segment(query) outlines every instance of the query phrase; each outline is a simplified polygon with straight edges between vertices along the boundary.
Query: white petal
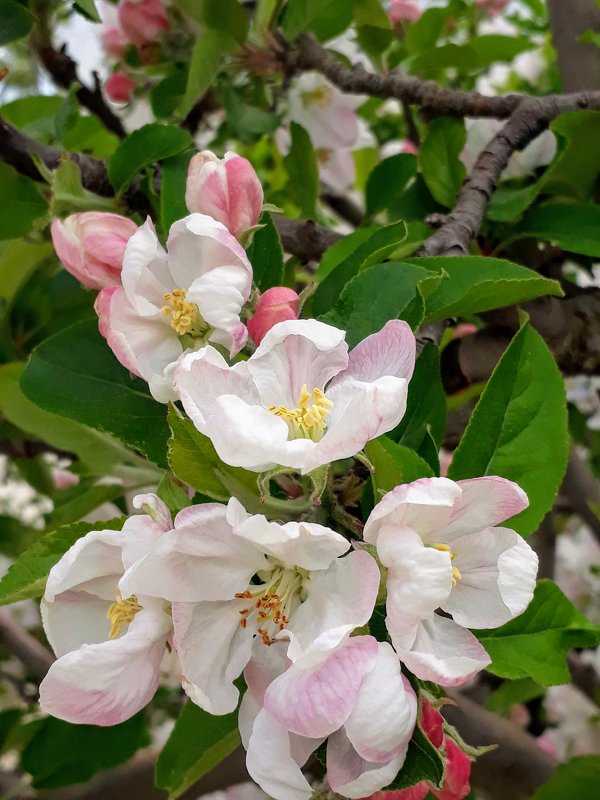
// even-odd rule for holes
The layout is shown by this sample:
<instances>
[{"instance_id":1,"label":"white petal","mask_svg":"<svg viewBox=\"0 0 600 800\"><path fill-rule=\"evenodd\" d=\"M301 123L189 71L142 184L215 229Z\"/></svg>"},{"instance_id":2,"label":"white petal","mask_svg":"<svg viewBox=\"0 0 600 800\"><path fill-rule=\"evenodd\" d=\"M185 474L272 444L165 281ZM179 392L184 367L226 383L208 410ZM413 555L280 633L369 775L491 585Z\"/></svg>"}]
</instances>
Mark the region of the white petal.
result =
<instances>
[{"instance_id":1,"label":"white petal","mask_svg":"<svg viewBox=\"0 0 600 800\"><path fill-rule=\"evenodd\" d=\"M195 703L210 713L219 715L232 712L237 707L239 692L232 682L239 676L250 659L252 648L252 632L240 626L240 613L245 601L231 600L224 602L174 603L172 608L174 629L174 642L181 664L183 689Z\"/></svg>"},{"instance_id":2,"label":"white petal","mask_svg":"<svg viewBox=\"0 0 600 800\"><path fill-rule=\"evenodd\" d=\"M401 485L386 494L372 511L365 525L363 536L366 541L376 544L379 530L382 525L395 525L415 530L425 541L440 542L439 534L444 531L456 500L460 495L461 491L457 484L447 478L424 478L411 483Z\"/></svg>"},{"instance_id":3,"label":"white petal","mask_svg":"<svg viewBox=\"0 0 600 800\"><path fill-rule=\"evenodd\" d=\"M149 515L134 515L125 521L122 532L122 558L124 567L128 568L148 554L164 532L163 524L157 524Z\"/></svg>"},{"instance_id":4,"label":"white petal","mask_svg":"<svg viewBox=\"0 0 600 800\"><path fill-rule=\"evenodd\" d=\"M536 580L538 561L537 556L526 542L512 530L501 528L489 528L483 531L465 536L455 540L451 546L457 557L453 563L459 569L461 576L448 599L442 605L443 609L451 614L458 624L471 628L491 628L500 626L524 611L532 598Z\"/></svg>"},{"instance_id":5,"label":"white petal","mask_svg":"<svg viewBox=\"0 0 600 800\"><path fill-rule=\"evenodd\" d=\"M348 358L344 332L334 327L312 320L287 320L274 325L267 333L247 365L265 407L283 405L289 408L295 408L305 383L309 392L314 388L323 389L328 381L347 366Z\"/></svg>"},{"instance_id":6,"label":"white petal","mask_svg":"<svg viewBox=\"0 0 600 800\"><path fill-rule=\"evenodd\" d=\"M404 762L406 755L405 751L384 765L367 762L355 751L344 730L339 730L329 737L327 747L327 781L333 790L345 797L354 798L366 798L391 783L400 770Z\"/></svg>"},{"instance_id":7,"label":"white petal","mask_svg":"<svg viewBox=\"0 0 600 800\"><path fill-rule=\"evenodd\" d=\"M429 619L421 621L417 626L416 636L410 649L404 649L402 638L395 637L394 631L388 628L395 648L401 661L419 678L439 683L444 686L459 685L466 682L492 661L485 650L475 637L466 629L460 626L452 620L433 614Z\"/></svg>"},{"instance_id":8,"label":"white petal","mask_svg":"<svg viewBox=\"0 0 600 800\"><path fill-rule=\"evenodd\" d=\"M101 599L84 591L65 591L52 603L43 599L40 607L43 625L46 636L54 652L58 658L71 651L77 649L83 644L92 644L106 641L110 628L107 612L116 595L117 584L115 579L112 600Z\"/></svg>"},{"instance_id":9,"label":"white petal","mask_svg":"<svg viewBox=\"0 0 600 800\"><path fill-rule=\"evenodd\" d=\"M121 576L124 568L122 563L121 548L122 532L113 530L90 531L75 542L50 571L48 578L44 598L51 603L58 595L71 589L84 590L93 595L100 591L99 597L114 602L113 587ZM104 583L108 589L103 588Z\"/></svg>"},{"instance_id":10,"label":"white petal","mask_svg":"<svg viewBox=\"0 0 600 800\"><path fill-rule=\"evenodd\" d=\"M365 551L355 551L342 558L337 559L327 570L312 572L304 586L307 595L305 600L291 616L288 630L294 634L288 649L288 657L294 662L325 631L339 629L342 639L346 626L353 628L366 624L372 614L379 586L380 574L375 560Z\"/></svg>"},{"instance_id":11,"label":"white petal","mask_svg":"<svg viewBox=\"0 0 600 800\"><path fill-rule=\"evenodd\" d=\"M373 668L367 675L362 685L357 702L345 725L345 731L354 748L364 760L379 764L384 764L406 751L415 727L417 714L417 701L414 691L408 682L402 675L397 655L388 643L379 643L377 659Z\"/></svg>"},{"instance_id":12,"label":"white petal","mask_svg":"<svg viewBox=\"0 0 600 800\"><path fill-rule=\"evenodd\" d=\"M459 481L457 485L461 488L461 493L455 504L447 526L440 541L450 542L459 537L480 531L504 521L528 507L528 495L515 483L495 475L478 478Z\"/></svg>"},{"instance_id":13,"label":"white petal","mask_svg":"<svg viewBox=\"0 0 600 800\"><path fill-rule=\"evenodd\" d=\"M126 247L121 276L122 283L126 296L137 313L144 316L153 315L164 306L164 294L169 292L174 288L167 264L167 256L158 239L152 222L149 217L144 224L129 239Z\"/></svg>"},{"instance_id":14,"label":"white petal","mask_svg":"<svg viewBox=\"0 0 600 800\"><path fill-rule=\"evenodd\" d=\"M139 510L143 509L146 514L151 517L157 526L164 532L173 529L172 516L168 508L162 500L155 493L143 493L135 496L132 501L133 508Z\"/></svg>"},{"instance_id":15,"label":"white petal","mask_svg":"<svg viewBox=\"0 0 600 800\"><path fill-rule=\"evenodd\" d=\"M224 266L216 268L196 279L191 285L187 293L187 299L191 302L197 304L200 312L205 321L213 327L230 331L238 324L241 309L248 299L251 282L250 277L246 271L232 266Z\"/></svg>"}]
</instances>

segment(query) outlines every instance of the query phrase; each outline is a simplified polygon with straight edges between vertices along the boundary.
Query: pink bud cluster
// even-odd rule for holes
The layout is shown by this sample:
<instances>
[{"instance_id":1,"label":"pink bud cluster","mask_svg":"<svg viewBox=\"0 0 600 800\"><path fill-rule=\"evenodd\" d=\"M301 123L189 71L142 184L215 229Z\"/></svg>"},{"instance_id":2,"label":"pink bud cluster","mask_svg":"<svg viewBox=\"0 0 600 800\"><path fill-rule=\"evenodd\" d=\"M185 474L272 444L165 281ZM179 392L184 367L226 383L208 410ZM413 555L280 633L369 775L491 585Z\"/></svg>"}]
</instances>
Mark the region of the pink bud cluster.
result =
<instances>
[{"instance_id":1,"label":"pink bud cluster","mask_svg":"<svg viewBox=\"0 0 600 800\"><path fill-rule=\"evenodd\" d=\"M413 0L391 0L389 11L389 16L393 25L405 22L414 22L420 17L422 12L417 2Z\"/></svg>"}]
</instances>

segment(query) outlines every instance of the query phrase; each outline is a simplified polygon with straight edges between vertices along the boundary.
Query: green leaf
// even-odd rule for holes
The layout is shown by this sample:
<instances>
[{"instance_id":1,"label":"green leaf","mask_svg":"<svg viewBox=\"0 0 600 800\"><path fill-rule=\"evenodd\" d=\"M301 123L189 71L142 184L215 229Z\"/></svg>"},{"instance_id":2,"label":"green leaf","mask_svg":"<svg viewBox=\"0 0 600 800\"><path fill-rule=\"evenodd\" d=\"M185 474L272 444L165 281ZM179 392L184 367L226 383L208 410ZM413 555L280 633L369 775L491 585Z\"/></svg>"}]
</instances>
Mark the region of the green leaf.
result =
<instances>
[{"instance_id":1,"label":"green leaf","mask_svg":"<svg viewBox=\"0 0 600 800\"><path fill-rule=\"evenodd\" d=\"M543 695L545 691L544 687L534 681L530 678L524 678L513 681L507 680L486 699L485 706L488 710L498 714L502 714L508 711L513 704L526 703L533 699Z\"/></svg>"},{"instance_id":2,"label":"green leaf","mask_svg":"<svg viewBox=\"0 0 600 800\"><path fill-rule=\"evenodd\" d=\"M243 142L252 143L265 133L272 133L281 125L281 118L271 110L268 111L258 107L250 105L246 100L242 91L228 86L223 93L223 101L227 116L227 123L231 127L233 134Z\"/></svg>"},{"instance_id":3,"label":"green leaf","mask_svg":"<svg viewBox=\"0 0 600 800\"><path fill-rule=\"evenodd\" d=\"M159 119L172 120L183 98L187 83L187 76L184 70L179 67L175 67L175 69L167 75L152 88L150 92L150 100L152 107L153 114Z\"/></svg>"},{"instance_id":4,"label":"green leaf","mask_svg":"<svg viewBox=\"0 0 600 800\"><path fill-rule=\"evenodd\" d=\"M224 54L234 51L237 47L237 43L220 31L208 27L200 33L195 44L190 62L186 87L179 111L182 117L185 117L195 104L205 93L216 79L223 65Z\"/></svg>"},{"instance_id":5,"label":"green leaf","mask_svg":"<svg viewBox=\"0 0 600 800\"><path fill-rule=\"evenodd\" d=\"M569 798L577 798L581 800L587 800L596 797L600 783L600 756L594 755L575 757L567 762L557 766L549 781L539 788L538 788L531 800L565 800Z\"/></svg>"},{"instance_id":6,"label":"green leaf","mask_svg":"<svg viewBox=\"0 0 600 800\"><path fill-rule=\"evenodd\" d=\"M337 0L288 0L282 22L283 33L290 42L299 34L312 29L319 21L343 10L343 5ZM345 0L346 6L351 8L351 3Z\"/></svg>"},{"instance_id":7,"label":"green leaf","mask_svg":"<svg viewBox=\"0 0 600 800\"><path fill-rule=\"evenodd\" d=\"M185 191L188 168L192 153L181 153L164 161L162 165L162 177L160 195L161 226L164 236L167 236L171 226L174 222L188 215L188 211L185 201Z\"/></svg>"},{"instance_id":8,"label":"green leaf","mask_svg":"<svg viewBox=\"0 0 600 800\"><path fill-rule=\"evenodd\" d=\"M247 495L254 498L254 505L260 504L257 485L257 474L224 464L218 456L210 439L198 431L190 420L181 416L175 406L169 406L168 418L171 434L168 444L168 458L170 466L177 477L204 495L220 501L227 501L233 493L228 487L230 481L242 489L245 500Z\"/></svg>"},{"instance_id":9,"label":"green leaf","mask_svg":"<svg viewBox=\"0 0 600 800\"><path fill-rule=\"evenodd\" d=\"M319 192L319 177L315 153L309 136L305 129L293 121L290 126L291 140L290 150L283 160L286 171L289 177L289 190L300 209L301 216L314 217L316 213L316 204Z\"/></svg>"},{"instance_id":10,"label":"green leaf","mask_svg":"<svg viewBox=\"0 0 600 800\"><path fill-rule=\"evenodd\" d=\"M11 301L25 282L40 264L55 252L50 242L31 243L24 240L19 239L0 244L0 300Z\"/></svg>"},{"instance_id":11,"label":"green leaf","mask_svg":"<svg viewBox=\"0 0 600 800\"><path fill-rule=\"evenodd\" d=\"M401 218L402 201L399 196L416 174L417 166L416 156L404 153L392 156L384 160L376 166L370 174L366 186L366 215L368 220L385 209L395 218Z\"/></svg>"},{"instance_id":12,"label":"green leaf","mask_svg":"<svg viewBox=\"0 0 600 800\"><path fill-rule=\"evenodd\" d=\"M21 379L21 387L26 397L45 411L60 415L113 435L132 448L138 450L160 466L166 466L166 444L168 436L165 407L150 396L144 382L131 376L119 363L98 331L96 319L88 319L62 330L52 336L35 349Z\"/></svg>"},{"instance_id":13,"label":"green leaf","mask_svg":"<svg viewBox=\"0 0 600 800\"><path fill-rule=\"evenodd\" d=\"M555 685L570 682L570 675L566 658L571 647L595 647L600 641L600 626L592 623L572 605L555 583L550 580L543 580L538 582L532 601L524 613L499 628L473 631L492 659L492 663L487 669L499 676L513 680L529 678L543 686Z\"/></svg>"},{"instance_id":14,"label":"green leaf","mask_svg":"<svg viewBox=\"0 0 600 800\"><path fill-rule=\"evenodd\" d=\"M367 443L364 449L368 458L376 470L372 477L374 493L376 502L380 499L381 495L404 483L409 483L420 478L433 476L433 472L427 463L411 449L398 444L385 436L382 436Z\"/></svg>"},{"instance_id":15,"label":"green leaf","mask_svg":"<svg viewBox=\"0 0 600 800\"><path fill-rule=\"evenodd\" d=\"M144 714L140 713L125 722L109 727L90 725L74 725L52 717L44 719L23 751L21 758L21 767L33 777L32 784L35 789L48 789L87 781L96 773L123 763L131 758L138 749L149 744L150 740Z\"/></svg>"},{"instance_id":16,"label":"green leaf","mask_svg":"<svg viewBox=\"0 0 600 800\"><path fill-rule=\"evenodd\" d=\"M169 800L175 800L202 777L213 769L240 745L240 740L237 719L237 712L222 716L212 716L188 700L179 716L169 738L159 756L156 767L156 786L169 792Z\"/></svg>"},{"instance_id":17,"label":"green leaf","mask_svg":"<svg viewBox=\"0 0 600 800\"><path fill-rule=\"evenodd\" d=\"M414 329L422 322L423 308L423 295L432 290L441 277L421 267L405 263L391 262L370 267L362 271L348 282L333 309L319 319L347 330L346 340L351 348L369 335L378 331L391 319L405 319Z\"/></svg>"},{"instance_id":18,"label":"green leaf","mask_svg":"<svg viewBox=\"0 0 600 800\"><path fill-rule=\"evenodd\" d=\"M101 22L101 18L96 8L94 0L75 0L74 4L74 8L82 14L86 18L94 22Z\"/></svg>"},{"instance_id":19,"label":"green leaf","mask_svg":"<svg viewBox=\"0 0 600 800\"><path fill-rule=\"evenodd\" d=\"M33 181L19 174L6 164L0 163L0 240L15 239L29 234L35 226L36 222L45 216L48 210L48 204L42 195L39 186Z\"/></svg>"},{"instance_id":20,"label":"green leaf","mask_svg":"<svg viewBox=\"0 0 600 800\"><path fill-rule=\"evenodd\" d=\"M190 499L187 492L179 482L174 477L170 472L166 472L158 485L156 492L157 496L162 500L174 516L181 510L190 505Z\"/></svg>"},{"instance_id":21,"label":"green leaf","mask_svg":"<svg viewBox=\"0 0 600 800\"><path fill-rule=\"evenodd\" d=\"M150 123L131 133L119 146L110 160L108 171L109 179L117 192L121 192L127 188L137 173L145 167L154 163L175 155L188 148L194 146L190 133L175 126Z\"/></svg>"},{"instance_id":22,"label":"green leaf","mask_svg":"<svg viewBox=\"0 0 600 800\"><path fill-rule=\"evenodd\" d=\"M356 26L365 26L363 25L373 26L385 29L390 29L391 25L389 17L383 7L381 0L353 0L354 21Z\"/></svg>"},{"instance_id":23,"label":"green leaf","mask_svg":"<svg viewBox=\"0 0 600 800\"><path fill-rule=\"evenodd\" d=\"M436 201L450 209L454 206L457 194L466 175L466 169L459 159L466 142L466 131L462 120L439 118L431 121L419 152L419 165L427 187Z\"/></svg>"},{"instance_id":24,"label":"green leaf","mask_svg":"<svg viewBox=\"0 0 600 800\"><path fill-rule=\"evenodd\" d=\"M427 781L439 788L443 784L445 766L443 758L439 751L432 744L422 730L420 724L417 724L408 748L406 759L400 772L391 784L385 788L389 791L405 789L423 781Z\"/></svg>"},{"instance_id":25,"label":"green leaf","mask_svg":"<svg viewBox=\"0 0 600 800\"><path fill-rule=\"evenodd\" d=\"M26 7L14 0L0 0L0 46L12 41L23 37L27 35L31 29L34 21L34 17Z\"/></svg>"},{"instance_id":26,"label":"green leaf","mask_svg":"<svg viewBox=\"0 0 600 800\"><path fill-rule=\"evenodd\" d=\"M400 424L387 436L402 445L416 450L420 448L429 431L438 450L445 430L446 414L446 399L441 379L439 350L432 344L426 343L417 359L414 372L409 385L406 411Z\"/></svg>"},{"instance_id":27,"label":"green leaf","mask_svg":"<svg viewBox=\"0 0 600 800\"><path fill-rule=\"evenodd\" d=\"M539 334L527 323L518 332L498 363L479 400L464 434L454 454L448 474L453 480L491 475L498 475L517 482L528 495L530 507L512 518L506 525L524 535L534 531L552 505L566 468L568 449L567 415L563 381L553 358Z\"/></svg>"},{"instance_id":28,"label":"green leaf","mask_svg":"<svg viewBox=\"0 0 600 800\"><path fill-rule=\"evenodd\" d=\"M500 185L492 196L490 203L486 212L486 217L492 221L503 222L508 222L521 215L534 201L537 197L541 189L541 182L539 181L528 186L516 188L512 186Z\"/></svg>"},{"instance_id":29,"label":"green leaf","mask_svg":"<svg viewBox=\"0 0 600 800\"><path fill-rule=\"evenodd\" d=\"M432 8L424 11L419 19L409 26L406 35L406 43L408 52L413 55L433 49L444 29L449 15L446 8Z\"/></svg>"},{"instance_id":30,"label":"green leaf","mask_svg":"<svg viewBox=\"0 0 600 800\"><path fill-rule=\"evenodd\" d=\"M499 259L476 256L444 257L437 257L408 259L411 263L445 273L446 277L427 299L425 315L427 319L436 320L454 316L465 316L511 305L546 295L562 296L563 292L558 282L543 277L531 270L511 262Z\"/></svg>"},{"instance_id":31,"label":"green leaf","mask_svg":"<svg viewBox=\"0 0 600 800\"><path fill-rule=\"evenodd\" d=\"M514 238L533 237L547 241L567 251L593 257L600 257L600 207L596 205L569 203L553 203L535 208L527 215L517 230Z\"/></svg>"},{"instance_id":32,"label":"green leaf","mask_svg":"<svg viewBox=\"0 0 600 800\"><path fill-rule=\"evenodd\" d=\"M98 483L89 480L85 480L76 485L67 489L55 496L55 506L48 520L48 527L53 528L66 525L81 519L101 505L115 500L123 495L124 489L122 482L104 483Z\"/></svg>"},{"instance_id":33,"label":"green leaf","mask_svg":"<svg viewBox=\"0 0 600 800\"><path fill-rule=\"evenodd\" d=\"M512 61L517 55L530 49L534 46L529 36L509 36L497 34L488 34L469 38L468 45L477 52L480 67L488 66L495 62L504 61Z\"/></svg>"},{"instance_id":34,"label":"green leaf","mask_svg":"<svg viewBox=\"0 0 600 800\"><path fill-rule=\"evenodd\" d=\"M120 517L112 520L92 523L82 522L67 525L43 536L20 555L0 580L0 606L26 599L38 597L43 594L48 574L51 569L77 540L89 532L95 530L120 530L127 517Z\"/></svg>"},{"instance_id":35,"label":"green leaf","mask_svg":"<svg viewBox=\"0 0 600 800\"><path fill-rule=\"evenodd\" d=\"M331 309L350 280L362 270L387 258L406 240L407 230L404 221L383 227L367 229L369 234L359 230L337 243L325 254L322 264L316 274L321 280L312 299L312 310L315 315L321 315Z\"/></svg>"},{"instance_id":36,"label":"green leaf","mask_svg":"<svg viewBox=\"0 0 600 800\"><path fill-rule=\"evenodd\" d=\"M278 231L269 212L263 212L259 223L265 226L255 232L252 242L247 251L249 259L252 265L254 281L261 292L273 287L282 285L284 278L284 267L283 252Z\"/></svg>"},{"instance_id":37,"label":"green leaf","mask_svg":"<svg viewBox=\"0 0 600 800\"><path fill-rule=\"evenodd\" d=\"M249 17L243 5L237 0L203 0L202 8L204 21L207 26L216 30L227 34L240 44L244 43L247 37L249 25Z\"/></svg>"},{"instance_id":38,"label":"green leaf","mask_svg":"<svg viewBox=\"0 0 600 800\"><path fill-rule=\"evenodd\" d=\"M476 50L468 45L444 44L425 51L407 61L404 66L411 73L424 78L436 78L441 71L451 68L461 72L468 73L479 68L481 64L479 56ZM450 122L449 118L440 118L440 121L446 123Z\"/></svg>"},{"instance_id":39,"label":"green leaf","mask_svg":"<svg viewBox=\"0 0 600 800\"><path fill-rule=\"evenodd\" d=\"M600 149L596 146L600 135L600 111L585 110L572 112L564 115L553 121L550 126L552 131L564 144L555 158L542 177L540 184L545 193L562 194L582 201L590 199L600 173Z\"/></svg>"}]
</instances>

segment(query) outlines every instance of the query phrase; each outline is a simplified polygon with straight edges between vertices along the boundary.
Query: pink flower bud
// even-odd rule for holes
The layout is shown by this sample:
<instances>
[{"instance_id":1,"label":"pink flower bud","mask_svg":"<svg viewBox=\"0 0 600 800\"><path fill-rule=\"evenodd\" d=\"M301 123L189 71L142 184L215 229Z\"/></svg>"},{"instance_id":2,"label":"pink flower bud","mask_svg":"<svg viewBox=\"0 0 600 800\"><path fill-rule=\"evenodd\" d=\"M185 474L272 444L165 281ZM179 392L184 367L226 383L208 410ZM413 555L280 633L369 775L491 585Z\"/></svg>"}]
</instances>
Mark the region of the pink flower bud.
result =
<instances>
[{"instance_id":1,"label":"pink flower bud","mask_svg":"<svg viewBox=\"0 0 600 800\"><path fill-rule=\"evenodd\" d=\"M412 0L391 0L389 11L389 16L393 26L401 22L413 22L420 18L422 12L417 3Z\"/></svg>"},{"instance_id":2,"label":"pink flower bud","mask_svg":"<svg viewBox=\"0 0 600 800\"><path fill-rule=\"evenodd\" d=\"M118 103L125 103L130 101L132 92L135 86L135 81L133 80L120 69L110 75L104 85L105 92L109 100Z\"/></svg>"},{"instance_id":3,"label":"pink flower bud","mask_svg":"<svg viewBox=\"0 0 600 800\"><path fill-rule=\"evenodd\" d=\"M62 491L67 489L79 483L80 477L74 473L66 469L58 467L54 467L51 471L52 482L57 490Z\"/></svg>"},{"instance_id":4,"label":"pink flower bud","mask_svg":"<svg viewBox=\"0 0 600 800\"><path fill-rule=\"evenodd\" d=\"M287 320L298 320L298 311L299 295L293 290L286 287L273 287L262 294L258 302L255 313L248 321L247 325L249 333L256 345L259 345L266 334L275 324Z\"/></svg>"},{"instance_id":5,"label":"pink flower bud","mask_svg":"<svg viewBox=\"0 0 600 800\"><path fill-rule=\"evenodd\" d=\"M494 16L504 10L508 4L509 0L475 0L475 4L481 7L484 12L490 16Z\"/></svg>"},{"instance_id":6,"label":"pink flower bud","mask_svg":"<svg viewBox=\"0 0 600 800\"><path fill-rule=\"evenodd\" d=\"M443 716L423 697L422 707L422 711L420 723L423 730L427 737L437 749L441 746L443 739Z\"/></svg>"},{"instance_id":7,"label":"pink flower bud","mask_svg":"<svg viewBox=\"0 0 600 800\"><path fill-rule=\"evenodd\" d=\"M170 25L166 10L161 0L121 0L118 9L118 16L121 27L130 42L138 46L142 46L155 42L161 33L169 29Z\"/></svg>"},{"instance_id":8,"label":"pink flower bud","mask_svg":"<svg viewBox=\"0 0 600 800\"><path fill-rule=\"evenodd\" d=\"M121 59L125 51L130 43L122 30L116 26L105 27L101 34L101 40L102 46L107 54L117 59Z\"/></svg>"},{"instance_id":9,"label":"pink flower bud","mask_svg":"<svg viewBox=\"0 0 600 800\"><path fill-rule=\"evenodd\" d=\"M258 223L263 203L263 192L262 187L254 169L248 160L231 152L226 153L224 159L219 159L211 151L202 151L194 156L189 164L185 198L189 212L206 214L223 223L233 235L239 238L242 233Z\"/></svg>"},{"instance_id":10,"label":"pink flower bud","mask_svg":"<svg viewBox=\"0 0 600 800\"><path fill-rule=\"evenodd\" d=\"M467 755L458 746L451 738L445 737L444 742L446 757L446 766L444 783L440 791L432 787L431 791L438 800L463 800L470 792L470 783L471 761Z\"/></svg>"},{"instance_id":11,"label":"pink flower bud","mask_svg":"<svg viewBox=\"0 0 600 800\"><path fill-rule=\"evenodd\" d=\"M51 231L54 248L65 269L80 281L87 288L99 289L111 285L120 284L121 268L127 242L137 229L135 222L116 214L99 212L86 212L73 214L63 221L56 219L52 222Z\"/></svg>"}]
</instances>

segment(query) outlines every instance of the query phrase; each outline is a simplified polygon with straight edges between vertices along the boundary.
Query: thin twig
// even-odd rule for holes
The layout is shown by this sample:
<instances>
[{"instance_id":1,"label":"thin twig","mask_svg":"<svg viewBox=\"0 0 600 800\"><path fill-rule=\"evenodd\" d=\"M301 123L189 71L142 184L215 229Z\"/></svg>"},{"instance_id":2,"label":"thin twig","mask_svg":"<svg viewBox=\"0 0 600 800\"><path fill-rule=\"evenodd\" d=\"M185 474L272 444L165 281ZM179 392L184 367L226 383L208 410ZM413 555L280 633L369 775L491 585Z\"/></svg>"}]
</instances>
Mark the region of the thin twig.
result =
<instances>
[{"instance_id":1,"label":"thin twig","mask_svg":"<svg viewBox=\"0 0 600 800\"><path fill-rule=\"evenodd\" d=\"M39 682L43 679L54 660L52 653L48 650L36 639L16 622L6 610L0 610L0 643L21 661L31 675Z\"/></svg>"}]
</instances>

